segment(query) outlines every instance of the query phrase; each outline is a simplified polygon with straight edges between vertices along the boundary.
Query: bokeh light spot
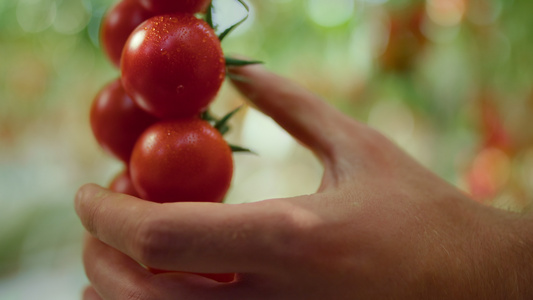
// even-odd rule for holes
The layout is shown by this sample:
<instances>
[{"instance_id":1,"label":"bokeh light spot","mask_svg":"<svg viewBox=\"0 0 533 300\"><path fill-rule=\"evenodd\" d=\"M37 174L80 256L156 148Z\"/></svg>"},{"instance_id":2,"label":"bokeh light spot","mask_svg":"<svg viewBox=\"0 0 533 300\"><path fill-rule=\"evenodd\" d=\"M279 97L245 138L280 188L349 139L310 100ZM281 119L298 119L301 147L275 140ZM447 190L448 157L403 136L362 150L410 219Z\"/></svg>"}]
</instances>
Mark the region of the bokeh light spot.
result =
<instances>
[{"instance_id":1,"label":"bokeh light spot","mask_svg":"<svg viewBox=\"0 0 533 300\"><path fill-rule=\"evenodd\" d=\"M469 180L470 190L473 197L481 201L494 197L508 181L511 169L510 159L506 153L497 148L485 148L474 159L471 171L469 175Z\"/></svg>"},{"instance_id":2,"label":"bokeh light spot","mask_svg":"<svg viewBox=\"0 0 533 300\"><path fill-rule=\"evenodd\" d=\"M469 0L468 5L467 16L468 20L475 24L480 25L487 25L493 23L498 19L501 14L503 8L503 4L501 0Z\"/></svg>"},{"instance_id":3,"label":"bokeh light spot","mask_svg":"<svg viewBox=\"0 0 533 300\"><path fill-rule=\"evenodd\" d=\"M458 24L462 19L466 9L466 5L465 0L428 0L427 5L427 12L432 21L442 26L454 26Z\"/></svg>"},{"instance_id":4,"label":"bokeh light spot","mask_svg":"<svg viewBox=\"0 0 533 300\"><path fill-rule=\"evenodd\" d=\"M55 1L51 0L19 0L16 11L17 21L23 30L30 33L35 33L43 31L52 25L55 19L57 11L57 7Z\"/></svg>"},{"instance_id":5,"label":"bokeh light spot","mask_svg":"<svg viewBox=\"0 0 533 300\"><path fill-rule=\"evenodd\" d=\"M335 27L343 24L350 20L353 15L355 7L354 0L337 0L333 1L315 0L308 0L307 5L307 10L308 14L312 21L321 26L326 27Z\"/></svg>"},{"instance_id":6,"label":"bokeh light spot","mask_svg":"<svg viewBox=\"0 0 533 300\"><path fill-rule=\"evenodd\" d=\"M57 15L54 21L53 25L55 30L60 33L69 34L73 34L78 32L82 30L86 27L89 22L91 18L91 7L90 2L86 2L82 0L69 0L67 1L63 1L58 5L57 10Z\"/></svg>"},{"instance_id":7,"label":"bokeh light spot","mask_svg":"<svg viewBox=\"0 0 533 300\"><path fill-rule=\"evenodd\" d=\"M519 175L518 175L523 184L526 188L528 190L528 194L532 196L533 196L533 147L525 151L522 158L519 170Z\"/></svg>"},{"instance_id":8,"label":"bokeh light spot","mask_svg":"<svg viewBox=\"0 0 533 300\"><path fill-rule=\"evenodd\" d=\"M254 109L249 109L246 114L243 124L242 140L244 145L253 145L253 150L260 154L264 158L283 161L289 155L295 144L295 143L291 136L278 125L270 118Z\"/></svg>"},{"instance_id":9,"label":"bokeh light spot","mask_svg":"<svg viewBox=\"0 0 533 300\"><path fill-rule=\"evenodd\" d=\"M410 109L398 101L380 101L371 110L368 117L368 124L382 133L394 141L402 147L407 145L412 138L415 126L414 116Z\"/></svg>"}]
</instances>

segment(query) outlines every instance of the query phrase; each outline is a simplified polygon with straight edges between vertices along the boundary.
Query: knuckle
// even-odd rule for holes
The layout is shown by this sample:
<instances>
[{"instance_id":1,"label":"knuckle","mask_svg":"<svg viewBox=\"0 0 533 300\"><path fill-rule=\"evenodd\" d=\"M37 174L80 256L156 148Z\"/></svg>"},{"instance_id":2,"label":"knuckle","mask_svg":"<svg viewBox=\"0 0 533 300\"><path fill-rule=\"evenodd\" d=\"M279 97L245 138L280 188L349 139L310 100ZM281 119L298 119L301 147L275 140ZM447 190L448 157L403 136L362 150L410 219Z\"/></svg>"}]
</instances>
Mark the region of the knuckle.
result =
<instances>
[{"instance_id":1,"label":"knuckle","mask_svg":"<svg viewBox=\"0 0 533 300\"><path fill-rule=\"evenodd\" d=\"M140 223L133 241L132 247L134 254L139 261L145 265L157 267L160 263L164 261L168 253L168 250L172 234L167 221L163 218L151 214L142 221Z\"/></svg>"},{"instance_id":2,"label":"knuckle","mask_svg":"<svg viewBox=\"0 0 533 300\"><path fill-rule=\"evenodd\" d=\"M279 249L275 249L275 253L286 260L293 262L301 261L309 251L315 248L313 235L316 233L322 222L318 216L314 213L296 205L283 205L276 218L277 229L275 232L275 242L270 245L278 245Z\"/></svg>"},{"instance_id":3,"label":"knuckle","mask_svg":"<svg viewBox=\"0 0 533 300\"><path fill-rule=\"evenodd\" d=\"M88 232L94 236L97 236L96 224L97 214L97 209L95 208L91 208L87 213L87 218L85 219L84 226Z\"/></svg>"},{"instance_id":4,"label":"knuckle","mask_svg":"<svg viewBox=\"0 0 533 300\"><path fill-rule=\"evenodd\" d=\"M317 213L302 206L295 205L284 209L280 214L278 223L281 227L277 231L277 239L275 245L280 245L275 250L277 260L285 266L291 265L295 268L301 268L302 266L324 270L329 269L341 268L344 258L347 256L343 249L345 241L338 240L331 232L339 232L343 230L344 224L333 222L325 222L323 218Z\"/></svg>"},{"instance_id":5,"label":"knuckle","mask_svg":"<svg viewBox=\"0 0 533 300\"><path fill-rule=\"evenodd\" d=\"M93 236L98 237L100 224L102 219L105 218L105 209L103 208L106 204L110 195L106 195L97 201L96 201L90 205L83 207L84 213L85 211L84 225L88 232L92 234Z\"/></svg>"}]
</instances>

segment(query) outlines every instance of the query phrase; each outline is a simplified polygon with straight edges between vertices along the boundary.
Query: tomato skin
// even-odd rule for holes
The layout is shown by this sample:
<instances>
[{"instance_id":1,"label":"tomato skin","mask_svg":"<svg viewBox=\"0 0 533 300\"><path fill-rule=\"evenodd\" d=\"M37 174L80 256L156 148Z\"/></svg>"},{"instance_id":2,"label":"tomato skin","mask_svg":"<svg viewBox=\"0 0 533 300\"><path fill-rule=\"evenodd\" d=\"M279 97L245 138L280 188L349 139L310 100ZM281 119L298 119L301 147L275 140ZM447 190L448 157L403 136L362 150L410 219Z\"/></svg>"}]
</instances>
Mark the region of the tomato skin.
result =
<instances>
[{"instance_id":1,"label":"tomato skin","mask_svg":"<svg viewBox=\"0 0 533 300\"><path fill-rule=\"evenodd\" d=\"M178 0L139 0L142 6L148 10L154 12L155 15L159 15L177 13L188 13L193 14L198 13L205 12L208 6L209 6L210 0Z\"/></svg>"},{"instance_id":2,"label":"tomato skin","mask_svg":"<svg viewBox=\"0 0 533 300\"><path fill-rule=\"evenodd\" d=\"M122 86L120 79L116 79L105 86L97 95L93 101L90 113L90 123L93 134L100 145L106 152L123 161L123 162L128 163L134 146L137 139L146 128L158 121L158 119L139 108L126 93Z\"/></svg>"},{"instance_id":3,"label":"tomato skin","mask_svg":"<svg viewBox=\"0 0 533 300\"><path fill-rule=\"evenodd\" d=\"M140 25L132 34L128 40L124 49L121 65L122 81L126 90L140 107L160 118L179 118L195 116L205 109L214 99L220 88L225 77L225 62L221 45L214 31L205 21L201 20L190 14L178 14L153 17Z\"/></svg>"},{"instance_id":4,"label":"tomato skin","mask_svg":"<svg viewBox=\"0 0 533 300\"><path fill-rule=\"evenodd\" d=\"M102 22L100 35L104 51L112 63L118 68L120 68L120 62L123 48L131 32L140 24L151 17L155 16L155 14L145 8L136 0L121 0L107 12Z\"/></svg>"},{"instance_id":5,"label":"tomato skin","mask_svg":"<svg viewBox=\"0 0 533 300\"><path fill-rule=\"evenodd\" d=\"M161 121L153 125L142 134L134 148L130 163L130 169L132 180L136 189L143 199L160 203L169 202L222 202L230 186L233 173L233 161L231 149L220 133L207 122L196 118Z\"/></svg>"},{"instance_id":6,"label":"tomato skin","mask_svg":"<svg viewBox=\"0 0 533 300\"><path fill-rule=\"evenodd\" d=\"M219 282L223 283L227 283L235 281L236 274L232 273L211 274L207 273L199 273L196 275L199 275L213 280Z\"/></svg>"},{"instance_id":7,"label":"tomato skin","mask_svg":"<svg viewBox=\"0 0 533 300\"><path fill-rule=\"evenodd\" d=\"M125 169L116 175L109 185L109 189L114 192L119 193L130 195L130 196L139 197L139 195L134 186L131 180L130 173L129 175L129 170Z\"/></svg>"},{"instance_id":8,"label":"tomato skin","mask_svg":"<svg viewBox=\"0 0 533 300\"><path fill-rule=\"evenodd\" d=\"M235 281L236 277L236 274L232 273L221 273L217 274L207 273L194 273L184 272L168 271L151 268L147 269L154 274L176 273L192 274L201 276L222 283L229 283Z\"/></svg>"}]
</instances>

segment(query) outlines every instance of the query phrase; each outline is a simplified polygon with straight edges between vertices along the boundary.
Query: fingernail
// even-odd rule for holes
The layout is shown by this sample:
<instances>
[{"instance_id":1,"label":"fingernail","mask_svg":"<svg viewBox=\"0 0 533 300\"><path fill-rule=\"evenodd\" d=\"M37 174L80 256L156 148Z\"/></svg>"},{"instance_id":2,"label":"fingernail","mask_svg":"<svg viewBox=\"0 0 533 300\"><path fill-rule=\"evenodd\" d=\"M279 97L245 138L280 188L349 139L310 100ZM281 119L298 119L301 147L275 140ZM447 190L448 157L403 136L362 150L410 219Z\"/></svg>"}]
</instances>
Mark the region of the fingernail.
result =
<instances>
[{"instance_id":1,"label":"fingernail","mask_svg":"<svg viewBox=\"0 0 533 300\"><path fill-rule=\"evenodd\" d=\"M237 72L228 72L228 76L231 80L235 82L250 83L251 81L249 78L242 75Z\"/></svg>"}]
</instances>

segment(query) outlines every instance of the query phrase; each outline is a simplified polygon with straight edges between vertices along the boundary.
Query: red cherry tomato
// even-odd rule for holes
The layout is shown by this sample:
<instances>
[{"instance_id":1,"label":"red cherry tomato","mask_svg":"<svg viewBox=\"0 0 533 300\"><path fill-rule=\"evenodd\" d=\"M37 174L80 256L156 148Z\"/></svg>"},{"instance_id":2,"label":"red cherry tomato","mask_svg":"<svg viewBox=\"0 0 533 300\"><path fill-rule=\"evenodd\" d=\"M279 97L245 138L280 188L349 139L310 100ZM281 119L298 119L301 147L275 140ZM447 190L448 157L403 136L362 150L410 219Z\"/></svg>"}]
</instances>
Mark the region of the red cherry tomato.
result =
<instances>
[{"instance_id":1,"label":"red cherry tomato","mask_svg":"<svg viewBox=\"0 0 533 300\"><path fill-rule=\"evenodd\" d=\"M188 274L193 274L205 277L215 281L223 283L227 283L235 281L236 277L236 274L232 273L210 274L212 273L190 273ZM148 268L148 270L154 274L173 273L183 273L185 272L166 271L152 268Z\"/></svg>"},{"instance_id":2,"label":"red cherry tomato","mask_svg":"<svg viewBox=\"0 0 533 300\"><path fill-rule=\"evenodd\" d=\"M138 107L125 92L119 79L117 79L105 86L98 94L93 101L90 113L90 121L93 134L98 142L104 150L124 162L128 163L130 158L133 147L137 139L145 129L157 121L157 119Z\"/></svg>"},{"instance_id":3,"label":"red cherry tomato","mask_svg":"<svg viewBox=\"0 0 533 300\"><path fill-rule=\"evenodd\" d=\"M236 274L232 273L211 274L206 273L198 273L196 274L213 280L218 282L225 283L233 282L235 280Z\"/></svg>"},{"instance_id":4,"label":"red cherry tomato","mask_svg":"<svg viewBox=\"0 0 533 300\"><path fill-rule=\"evenodd\" d=\"M116 67L120 67L120 61L123 48L131 32L140 24L151 17L156 15L145 8L136 0L122 0L107 12L102 22L101 33L101 40L105 52L111 61Z\"/></svg>"},{"instance_id":5,"label":"red cherry tomato","mask_svg":"<svg viewBox=\"0 0 533 300\"><path fill-rule=\"evenodd\" d=\"M141 24L130 36L124 49L121 65L122 75L122 81L126 90L136 103L147 111L161 118L193 117L204 110L214 99L225 77L225 62L221 46L217 36L207 23L189 14L179 14L154 17Z\"/></svg>"},{"instance_id":6,"label":"red cherry tomato","mask_svg":"<svg viewBox=\"0 0 533 300\"><path fill-rule=\"evenodd\" d=\"M139 197L139 195L132 183L130 175L128 170L127 169L117 174L110 184L109 187L110 190L117 193L121 193L136 197Z\"/></svg>"},{"instance_id":7,"label":"red cherry tomato","mask_svg":"<svg viewBox=\"0 0 533 300\"><path fill-rule=\"evenodd\" d=\"M135 187L143 199L156 202L221 202L229 188L233 172L233 162L231 149L217 130L207 122L197 118L179 119L159 122L153 125L142 134L134 148L130 163L131 176Z\"/></svg>"},{"instance_id":8,"label":"red cherry tomato","mask_svg":"<svg viewBox=\"0 0 533 300\"><path fill-rule=\"evenodd\" d=\"M151 11L158 15L168 14L175 13L188 13L193 14L198 13L205 12L208 6L209 6L210 0L138 0L146 9Z\"/></svg>"}]
</instances>

